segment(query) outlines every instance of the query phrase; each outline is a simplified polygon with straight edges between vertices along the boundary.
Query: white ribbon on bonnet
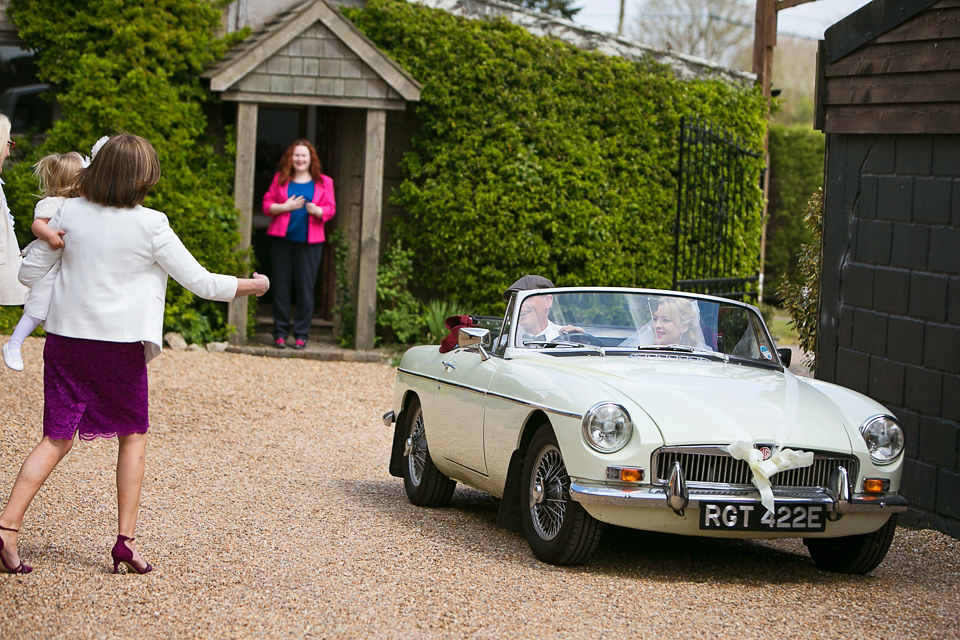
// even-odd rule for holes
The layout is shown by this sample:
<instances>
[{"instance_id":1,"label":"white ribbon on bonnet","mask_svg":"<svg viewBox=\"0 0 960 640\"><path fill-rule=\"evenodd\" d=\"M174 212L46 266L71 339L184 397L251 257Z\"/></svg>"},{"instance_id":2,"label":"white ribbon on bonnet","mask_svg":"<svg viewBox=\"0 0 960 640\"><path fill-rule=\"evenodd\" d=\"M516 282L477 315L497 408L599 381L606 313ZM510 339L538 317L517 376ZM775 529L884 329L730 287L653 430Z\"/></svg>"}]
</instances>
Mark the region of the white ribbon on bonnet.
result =
<instances>
[{"instance_id":1,"label":"white ribbon on bonnet","mask_svg":"<svg viewBox=\"0 0 960 640\"><path fill-rule=\"evenodd\" d=\"M746 461L750 467L753 474L752 482L760 492L762 505L770 512L774 513L775 505L770 478L777 473L791 469L807 467L813 464L814 456L812 452L797 451L778 447L768 460L763 460L763 453L745 441L736 441L726 448L733 458Z\"/></svg>"}]
</instances>

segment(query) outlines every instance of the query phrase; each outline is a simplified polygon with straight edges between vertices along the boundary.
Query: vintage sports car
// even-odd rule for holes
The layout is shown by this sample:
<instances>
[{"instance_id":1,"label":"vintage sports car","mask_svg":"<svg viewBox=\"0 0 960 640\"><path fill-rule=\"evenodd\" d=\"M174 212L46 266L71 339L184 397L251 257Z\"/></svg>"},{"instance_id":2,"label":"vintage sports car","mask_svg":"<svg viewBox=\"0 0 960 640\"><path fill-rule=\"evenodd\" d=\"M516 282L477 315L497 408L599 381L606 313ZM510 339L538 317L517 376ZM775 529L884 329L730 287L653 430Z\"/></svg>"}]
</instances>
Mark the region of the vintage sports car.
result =
<instances>
[{"instance_id":1,"label":"vintage sports car","mask_svg":"<svg viewBox=\"0 0 960 640\"><path fill-rule=\"evenodd\" d=\"M667 291L618 288L553 288L513 293L503 318L492 327L460 325L454 350L443 353L434 345L408 349L399 363L392 410L383 416L386 425L395 425L389 472L402 478L410 502L425 507L448 506L458 481L500 498L499 524L522 530L537 559L559 565L584 562L596 549L604 523L683 535L735 538L802 538L819 568L837 572L868 573L883 560L895 532L896 515L908 506L898 494L903 458L904 434L891 412L869 398L838 386L794 375L788 369L791 351L777 349L756 307L721 298Z\"/></svg>"}]
</instances>

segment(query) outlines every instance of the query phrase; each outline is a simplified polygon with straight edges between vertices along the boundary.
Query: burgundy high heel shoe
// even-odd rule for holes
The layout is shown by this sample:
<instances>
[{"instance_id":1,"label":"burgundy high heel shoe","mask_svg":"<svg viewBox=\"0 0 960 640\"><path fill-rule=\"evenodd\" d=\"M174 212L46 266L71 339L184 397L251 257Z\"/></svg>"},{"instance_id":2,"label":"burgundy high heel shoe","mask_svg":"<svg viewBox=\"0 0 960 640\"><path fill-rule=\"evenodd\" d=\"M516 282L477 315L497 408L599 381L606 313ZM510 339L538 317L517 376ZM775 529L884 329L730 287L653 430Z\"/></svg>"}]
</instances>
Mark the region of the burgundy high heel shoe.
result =
<instances>
[{"instance_id":1,"label":"burgundy high heel shoe","mask_svg":"<svg viewBox=\"0 0 960 640\"><path fill-rule=\"evenodd\" d=\"M144 574L152 571L153 567L149 563L145 563L145 568L142 570L133 564L133 558L134 552L125 543L135 539L118 534L117 540L111 552L114 564L113 569L114 574L119 573L119 565L122 563L126 564L129 569L139 574Z\"/></svg>"},{"instance_id":2,"label":"burgundy high heel shoe","mask_svg":"<svg viewBox=\"0 0 960 640\"><path fill-rule=\"evenodd\" d=\"M10 567L3 558L2 553L0 553L0 562L3 566L3 572L17 574L26 574L32 572L33 568L30 566L26 565L21 561L17 567L13 568ZM9 531L19 533L19 530L0 526L0 530ZM2 538L0 538L0 552L2 552L3 546Z\"/></svg>"}]
</instances>

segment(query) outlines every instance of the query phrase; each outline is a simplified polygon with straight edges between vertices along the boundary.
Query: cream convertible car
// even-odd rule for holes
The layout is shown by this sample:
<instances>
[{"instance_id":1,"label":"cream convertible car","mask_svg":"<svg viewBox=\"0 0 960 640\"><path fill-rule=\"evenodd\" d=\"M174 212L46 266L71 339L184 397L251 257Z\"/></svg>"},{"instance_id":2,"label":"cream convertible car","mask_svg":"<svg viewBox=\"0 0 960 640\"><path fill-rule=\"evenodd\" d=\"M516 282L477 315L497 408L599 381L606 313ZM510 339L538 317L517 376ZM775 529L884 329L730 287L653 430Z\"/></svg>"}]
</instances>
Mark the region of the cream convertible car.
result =
<instances>
[{"instance_id":1,"label":"cream convertible car","mask_svg":"<svg viewBox=\"0 0 960 640\"><path fill-rule=\"evenodd\" d=\"M896 420L883 406L853 391L789 373L789 350L777 350L756 308L721 298L652 290L600 288L558 288L518 292L510 300L497 337L484 327L459 327L458 348L442 354L435 345L408 349L399 364L392 410L383 417L388 426L396 423L389 472L402 478L412 504L438 508L450 502L457 480L500 498L499 523L523 531L536 558L552 564L583 563L597 547L603 523L684 535L736 538L802 537L818 567L836 572L867 573L883 560L895 531L896 515L908 506L899 494L904 436Z\"/></svg>"}]
</instances>

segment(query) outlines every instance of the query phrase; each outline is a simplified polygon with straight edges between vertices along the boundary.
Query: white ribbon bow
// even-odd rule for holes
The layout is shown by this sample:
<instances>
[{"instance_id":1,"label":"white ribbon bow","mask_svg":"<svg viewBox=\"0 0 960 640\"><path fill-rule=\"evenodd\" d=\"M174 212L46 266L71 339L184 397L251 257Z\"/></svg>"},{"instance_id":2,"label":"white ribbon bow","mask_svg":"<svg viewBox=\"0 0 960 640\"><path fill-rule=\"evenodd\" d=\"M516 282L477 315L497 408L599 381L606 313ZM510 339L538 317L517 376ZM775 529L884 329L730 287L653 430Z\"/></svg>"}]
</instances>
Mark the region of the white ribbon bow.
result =
<instances>
[{"instance_id":1,"label":"white ribbon bow","mask_svg":"<svg viewBox=\"0 0 960 640\"><path fill-rule=\"evenodd\" d=\"M733 458L747 461L753 474L752 482L760 492L762 505L770 512L774 513L775 505L770 478L777 473L791 469L806 467L812 465L814 457L812 452L797 451L778 447L768 460L764 461L762 452L747 442L737 440L726 448Z\"/></svg>"}]
</instances>

